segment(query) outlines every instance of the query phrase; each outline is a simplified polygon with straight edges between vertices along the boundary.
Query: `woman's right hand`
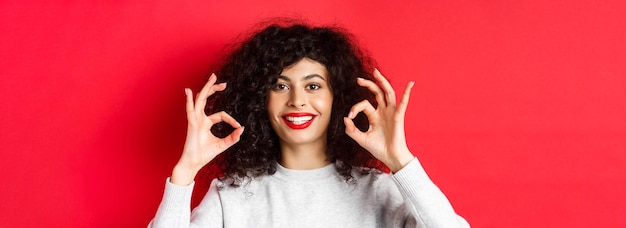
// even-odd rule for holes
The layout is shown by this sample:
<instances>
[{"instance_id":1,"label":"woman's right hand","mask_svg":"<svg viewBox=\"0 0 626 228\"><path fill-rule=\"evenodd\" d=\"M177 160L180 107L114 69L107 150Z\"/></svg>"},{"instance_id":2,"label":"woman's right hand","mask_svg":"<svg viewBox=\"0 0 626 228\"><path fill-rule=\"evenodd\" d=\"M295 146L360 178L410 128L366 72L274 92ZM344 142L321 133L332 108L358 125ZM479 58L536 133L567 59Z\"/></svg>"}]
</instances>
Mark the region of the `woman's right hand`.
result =
<instances>
[{"instance_id":1,"label":"woman's right hand","mask_svg":"<svg viewBox=\"0 0 626 228\"><path fill-rule=\"evenodd\" d=\"M212 74L209 80L198 94L194 103L192 90L188 88L185 89L186 99L186 108L188 123L187 137L185 143L182 155L174 169L171 177L170 182L177 185L188 185L192 183L198 171L212 160L218 155L239 141L241 135L245 129L234 118L225 112L221 111L207 116L204 112L208 97L219 91L223 91L226 87L226 83L215 84L217 78L215 74ZM212 134L211 128L215 123L224 122L230 125L234 128L233 132L224 138L220 138Z\"/></svg>"}]
</instances>

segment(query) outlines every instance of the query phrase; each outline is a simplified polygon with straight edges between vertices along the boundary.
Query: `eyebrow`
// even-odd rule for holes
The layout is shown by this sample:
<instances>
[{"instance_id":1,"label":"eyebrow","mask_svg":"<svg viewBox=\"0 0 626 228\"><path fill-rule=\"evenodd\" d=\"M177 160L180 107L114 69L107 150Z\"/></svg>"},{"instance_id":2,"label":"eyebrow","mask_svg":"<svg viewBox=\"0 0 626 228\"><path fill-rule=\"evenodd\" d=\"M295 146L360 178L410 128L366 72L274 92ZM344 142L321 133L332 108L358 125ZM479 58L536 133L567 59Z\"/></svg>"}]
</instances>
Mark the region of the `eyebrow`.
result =
<instances>
[{"instance_id":1,"label":"eyebrow","mask_svg":"<svg viewBox=\"0 0 626 228\"><path fill-rule=\"evenodd\" d=\"M308 80L313 78L317 78L316 77L321 79L325 81L327 80L323 77L317 74L311 74L306 76L301 80L305 81L303 80ZM289 81L291 81L288 77L283 75L279 75L278 78L283 80L291 82Z\"/></svg>"}]
</instances>

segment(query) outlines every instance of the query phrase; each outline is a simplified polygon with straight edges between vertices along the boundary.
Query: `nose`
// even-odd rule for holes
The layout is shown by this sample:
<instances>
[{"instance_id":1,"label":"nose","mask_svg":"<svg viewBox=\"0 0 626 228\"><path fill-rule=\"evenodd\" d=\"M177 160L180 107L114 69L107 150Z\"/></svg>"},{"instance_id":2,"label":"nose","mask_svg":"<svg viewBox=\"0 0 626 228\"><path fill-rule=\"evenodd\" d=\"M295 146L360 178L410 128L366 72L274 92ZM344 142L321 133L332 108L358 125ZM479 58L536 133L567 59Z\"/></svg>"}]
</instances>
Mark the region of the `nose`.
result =
<instances>
[{"instance_id":1,"label":"nose","mask_svg":"<svg viewBox=\"0 0 626 228\"><path fill-rule=\"evenodd\" d=\"M288 100L288 106L296 108L301 108L305 107L306 100L305 96L302 91L295 90L291 90L289 102Z\"/></svg>"}]
</instances>

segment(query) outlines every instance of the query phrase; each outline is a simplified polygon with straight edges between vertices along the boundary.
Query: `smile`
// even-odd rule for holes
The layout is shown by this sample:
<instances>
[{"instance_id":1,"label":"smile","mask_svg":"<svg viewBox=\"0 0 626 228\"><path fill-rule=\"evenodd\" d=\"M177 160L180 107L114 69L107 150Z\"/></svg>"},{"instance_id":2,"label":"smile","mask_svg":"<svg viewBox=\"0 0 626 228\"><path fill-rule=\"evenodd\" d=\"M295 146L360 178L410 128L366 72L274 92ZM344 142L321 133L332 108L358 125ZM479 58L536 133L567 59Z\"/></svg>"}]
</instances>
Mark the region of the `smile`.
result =
<instances>
[{"instance_id":1,"label":"smile","mask_svg":"<svg viewBox=\"0 0 626 228\"><path fill-rule=\"evenodd\" d=\"M282 118L287 126L293 129L299 130L300 129L304 129L311 125L312 122L315 117L315 115L308 113L289 113Z\"/></svg>"}]
</instances>

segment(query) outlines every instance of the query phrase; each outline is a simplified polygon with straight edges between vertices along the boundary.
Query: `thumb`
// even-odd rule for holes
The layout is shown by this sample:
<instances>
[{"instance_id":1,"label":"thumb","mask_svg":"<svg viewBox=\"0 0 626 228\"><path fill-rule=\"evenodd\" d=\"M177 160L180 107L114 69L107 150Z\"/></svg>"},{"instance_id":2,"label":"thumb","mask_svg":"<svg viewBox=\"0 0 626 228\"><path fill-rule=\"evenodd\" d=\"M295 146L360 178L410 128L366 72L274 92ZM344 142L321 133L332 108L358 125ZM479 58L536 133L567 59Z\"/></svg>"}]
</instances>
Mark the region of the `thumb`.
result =
<instances>
[{"instance_id":1,"label":"thumb","mask_svg":"<svg viewBox=\"0 0 626 228\"><path fill-rule=\"evenodd\" d=\"M237 128L230 134L224 138L222 139L225 147L224 150L230 147L239 141L242 134L245 128L244 126Z\"/></svg>"},{"instance_id":2,"label":"thumb","mask_svg":"<svg viewBox=\"0 0 626 228\"><path fill-rule=\"evenodd\" d=\"M363 146L366 139L366 137L365 133L358 129L350 118L346 117L344 117L344 123L346 127L345 129L345 133L354 140L360 145Z\"/></svg>"}]
</instances>

